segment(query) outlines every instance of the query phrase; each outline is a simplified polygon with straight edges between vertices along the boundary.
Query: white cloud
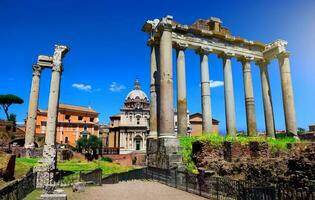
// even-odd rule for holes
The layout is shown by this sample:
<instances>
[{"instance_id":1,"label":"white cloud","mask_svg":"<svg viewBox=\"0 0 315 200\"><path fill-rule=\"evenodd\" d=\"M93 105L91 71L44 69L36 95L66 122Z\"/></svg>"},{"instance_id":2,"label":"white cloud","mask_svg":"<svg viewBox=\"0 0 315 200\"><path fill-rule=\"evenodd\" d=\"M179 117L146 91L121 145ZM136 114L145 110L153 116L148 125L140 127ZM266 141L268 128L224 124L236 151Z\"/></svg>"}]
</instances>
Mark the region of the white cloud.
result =
<instances>
[{"instance_id":1,"label":"white cloud","mask_svg":"<svg viewBox=\"0 0 315 200\"><path fill-rule=\"evenodd\" d=\"M218 81L210 80L210 88L220 87L224 85L224 82L222 81Z\"/></svg>"},{"instance_id":2,"label":"white cloud","mask_svg":"<svg viewBox=\"0 0 315 200\"><path fill-rule=\"evenodd\" d=\"M74 83L73 82L72 87L77 89L80 90L88 92L91 92L92 88L92 86L90 85L88 85L80 83Z\"/></svg>"},{"instance_id":3,"label":"white cloud","mask_svg":"<svg viewBox=\"0 0 315 200\"><path fill-rule=\"evenodd\" d=\"M127 88L124 86L124 85L116 83L117 82L112 82L109 87L109 90L113 92L120 92L125 89Z\"/></svg>"}]
</instances>

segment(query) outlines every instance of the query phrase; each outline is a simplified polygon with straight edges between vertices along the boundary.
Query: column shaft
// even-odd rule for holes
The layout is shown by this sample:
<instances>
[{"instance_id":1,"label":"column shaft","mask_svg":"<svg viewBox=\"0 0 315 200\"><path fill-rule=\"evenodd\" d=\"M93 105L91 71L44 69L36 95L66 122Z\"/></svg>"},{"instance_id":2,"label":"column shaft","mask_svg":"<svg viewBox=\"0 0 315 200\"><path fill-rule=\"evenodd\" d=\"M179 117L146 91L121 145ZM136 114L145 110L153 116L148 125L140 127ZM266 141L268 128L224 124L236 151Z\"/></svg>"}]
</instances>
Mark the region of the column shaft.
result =
<instances>
[{"instance_id":1,"label":"column shaft","mask_svg":"<svg viewBox=\"0 0 315 200\"><path fill-rule=\"evenodd\" d=\"M268 62L261 62L259 63L258 63L260 67L260 72L261 80L262 92L264 108L265 122L266 131L266 135L269 137L275 137L275 130L274 117L273 110L271 93L270 86L268 70Z\"/></svg>"},{"instance_id":2,"label":"column shaft","mask_svg":"<svg viewBox=\"0 0 315 200\"><path fill-rule=\"evenodd\" d=\"M255 106L253 90L252 79L250 62L247 60L243 60L242 64L243 66L243 78L244 84L245 102L246 110L247 128L247 132L249 136L255 136L257 135L256 130L256 121Z\"/></svg>"},{"instance_id":3,"label":"column shaft","mask_svg":"<svg viewBox=\"0 0 315 200\"><path fill-rule=\"evenodd\" d=\"M201 90L202 110L202 130L203 134L208 134L212 133L212 122L211 103L211 99L210 86L209 75L208 56L205 52L200 54L201 82Z\"/></svg>"},{"instance_id":4,"label":"column shaft","mask_svg":"<svg viewBox=\"0 0 315 200\"><path fill-rule=\"evenodd\" d=\"M158 95L159 85L158 79L159 81L158 58L158 48L152 44L151 49L151 63L150 68L151 68L150 72L151 76L150 87L150 94L151 98L150 107L150 119L149 124L150 128L150 132L148 137L157 138L157 134L158 128L157 130L158 122L158 103L157 99Z\"/></svg>"},{"instance_id":5,"label":"column shaft","mask_svg":"<svg viewBox=\"0 0 315 200\"><path fill-rule=\"evenodd\" d=\"M61 71L59 70L53 69L51 81L49 99L48 107L47 122L47 126L45 140L46 145L50 146L54 146L56 142L56 129L58 113L59 101L60 83L61 75Z\"/></svg>"},{"instance_id":6,"label":"column shaft","mask_svg":"<svg viewBox=\"0 0 315 200\"><path fill-rule=\"evenodd\" d=\"M187 132L187 109L186 88L186 82L185 61L185 56L184 49L178 49L177 52L177 119L178 123L177 134L179 136L183 135L185 136Z\"/></svg>"},{"instance_id":7,"label":"column shaft","mask_svg":"<svg viewBox=\"0 0 315 200\"><path fill-rule=\"evenodd\" d=\"M231 58L225 55L223 55L223 60L224 80L224 86L225 100L225 104L226 124L226 129L227 135L231 136L235 136L236 134L235 116L235 112L234 93L233 82L232 73L231 62Z\"/></svg>"},{"instance_id":8,"label":"column shaft","mask_svg":"<svg viewBox=\"0 0 315 200\"><path fill-rule=\"evenodd\" d=\"M25 148L34 148L34 140L36 129L36 121L38 105L39 92L40 80L41 69L39 65L34 65L33 68L33 73L31 89L29 101L29 105L28 112L26 128L25 141Z\"/></svg>"},{"instance_id":9,"label":"column shaft","mask_svg":"<svg viewBox=\"0 0 315 200\"><path fill-rule=\"evenodd\" d=\"M160 98L159 127L159 137L174 137L174 119L173 96L173 81L172 58L172 38L171 25L166 23L163 28L160 43Z\"/></svg>"},{"instance_id":10,"label":"column shaft","mask_svg":"<svg viewBox=\"0 0 315 200\"><path fill-rule=\"evenodd\" d=\"M285 118L286 130L287 134L294 135L296 138L297 136L296 115L294 102L294 98L292 84L291 74L289 57L289 53L286 52L279 55L278 58L280 70L281 78L282 93L283 103Z\"/></svg>"}]
</instances>

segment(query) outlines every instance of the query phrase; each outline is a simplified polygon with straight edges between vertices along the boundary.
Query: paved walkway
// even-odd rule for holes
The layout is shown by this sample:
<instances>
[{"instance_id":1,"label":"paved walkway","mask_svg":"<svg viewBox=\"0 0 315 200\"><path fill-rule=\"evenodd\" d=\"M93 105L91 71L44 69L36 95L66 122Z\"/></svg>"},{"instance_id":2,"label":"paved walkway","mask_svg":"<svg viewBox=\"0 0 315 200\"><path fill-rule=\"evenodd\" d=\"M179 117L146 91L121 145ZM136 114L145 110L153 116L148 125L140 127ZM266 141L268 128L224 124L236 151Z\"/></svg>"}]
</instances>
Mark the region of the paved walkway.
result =
<instances>
[{"instance_id":1,"label":"paved walkway","mask_svg":"<svg viewBox=\"0 0 315 200\"><path fill-rule=\"evenodd\" d=\"M176 189L156 182L150 181L142 181L134 180L136 181L121 182L117 184L105 184L100 187L95 186L86 188L85 192L77 193L79 192L74 192L69 188L65 190L70 200L103 200L205 200L205 198Z\"/></svg>"}]
</instances>

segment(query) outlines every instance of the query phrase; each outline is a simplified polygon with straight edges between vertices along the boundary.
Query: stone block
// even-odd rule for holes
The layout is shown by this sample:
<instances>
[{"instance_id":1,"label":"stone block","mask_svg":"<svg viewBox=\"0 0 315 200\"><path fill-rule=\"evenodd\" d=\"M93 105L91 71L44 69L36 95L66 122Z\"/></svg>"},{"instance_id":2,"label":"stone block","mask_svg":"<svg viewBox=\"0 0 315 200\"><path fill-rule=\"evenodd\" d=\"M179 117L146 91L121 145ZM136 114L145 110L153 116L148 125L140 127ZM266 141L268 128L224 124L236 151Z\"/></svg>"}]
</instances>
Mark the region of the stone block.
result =
<instances>
[{"instance_id":1,"label":"stone block","mask_svg":"<svg viewBox=\"0 0 315 200\"><path fill-rule=\"evenodd\" d=\"M269 150L268 143L266 142L250 142L249 145L250 151L250 155L252 158L256 158L261 157L268 158L270 153Z\"/></svg>"},{"instance_id":2,"label":"stone block","mask_svg":"<svg viewBox=\"0 0 315 200\"><path fill-rule=\"evenodd\" d=\"M85 182L76 182L78 183L74 183L73 186L73 192L84 192L85 190L86 185Z\"/></svg>"},{"instance_id":3,"label":"stone block","mask_svg":"<svg viewBox=\"0 0 315 200\"><path fill-rule=\"evenodd\" d=\"M36 200L67 200L67 195L65 194L43 194Z\"/></svg>"}]
</instances>

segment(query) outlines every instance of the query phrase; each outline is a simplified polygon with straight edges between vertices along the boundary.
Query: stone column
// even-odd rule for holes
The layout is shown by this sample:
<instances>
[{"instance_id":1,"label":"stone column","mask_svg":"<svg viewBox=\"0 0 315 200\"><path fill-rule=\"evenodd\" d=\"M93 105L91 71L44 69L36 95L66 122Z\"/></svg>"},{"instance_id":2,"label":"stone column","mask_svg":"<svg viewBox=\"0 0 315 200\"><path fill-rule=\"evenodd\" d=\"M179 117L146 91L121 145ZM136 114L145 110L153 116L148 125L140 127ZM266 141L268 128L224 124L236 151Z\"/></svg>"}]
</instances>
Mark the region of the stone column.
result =
<instances>
[{"instance_id":1,"label":"stone column","mask_svg":"<svg viewBox=\"0 0 315 200\"><path fill-rule=\"evenodd\" d=\"M265 60L262 60L257 62L260 68L261 83L263 100L264 110L265 119L266 135L269 137L275 137L275 127L273 110L271 92L269 79L268 68L269 61Z\"/></svg>"},{"instance_id":2,"label":"stone column","mask_svg":"<svg viewBox=\"0 0 315 200\"><path fill-rule=\"evenodd\" d=\"M201 55L200 56L200 64L201 84L201 90L202 110L202 133L204 134L208 134L212 133L212 122L211 103L210 82L209 75L208 56L208 52L204 49L200 49L196 52Z\"/></svg>"},{"instance_id":3,"label":"stone column","mask_svg":"<svg viewBox=\"0 0 315 200\"><path fill-rule=\"evenodd\" d=\"M176 44L177 53L177 120L178 124L177 129L177 136L185 136L187 132L187 107L186 88L186 82L185 61L185 55L184 51L187 46L187 44Z\"/></svg>"},{"instance_id":4,"label":"stone column","mask_svg":"<svg viewBox=\"0 0 315 200\"><path fill-rule=\"evenodd\" d=\"M224 82L225 104L226 124L226 129L227 135L232 136L236 136L235 114L234 92L233 83L232 73L231 62L231 55L223 54L222 53L219 57L223 59Z\"/></svg>"},{"instance_id":5,"label":"stone column","mask_svg":"<svg viewBox=\"0 0 315 200\"><path fill-rule=\"evenodd\" d=\"M159 54L158 56L159 49L154 44L150 44L151 48L151 65L150 75L151 73L150 89L151 100L150 105L150 119L149 124L150 130L148 138L157 138L158 126L158 98L157 100L159 89L159 75L158 64Z\"/></svg>"},{"instance_id":6,"label":"stone column","mask_svg":"<svg viewBox=\"0 0 315 200\"><path fill-rule=\"evenodd\" d=\"M174 130L174 119L173 96L173 81L172 58L172 29L171 24L165 23L160 25L161 32L160 47L160 101L159 124L159 137L175 137Z\"/></svg>"},{"instance_id":7,"label":"stone column","mask_svg":"<svg viewBox=\"0 0 315 200\"><path fill-rule=\"evenodd\" d=\"M283 103L285 118L286 130L287 134L292 135L297 138L298 138L297 134L296 117L295 107L294 102L294 98L292 85L291 74L289 56L290 55L288 52L285 52L281 53L277 56L278 58L280 70L281 78L282 93Z\"/></svg>"},{"instance_id":8,"label":"stone column","mask_svg":"<svg viewBox=\"0 0 315 200\"><path fill-rule=\"evenodd\" d=\"M254 99L251 70L250 61L252 59L243 57L239 59L242 63L243 75L244 86L245 100L246 112L247 126L247 130L248 136L257 136L256 123L255 104Z\"/></svg>"},{"instance_id":9,"label":"stone column","mask_svg":"<svg viewBox=\"0 0 315 200\"><path fill-rule=\"evenodd\" d=\"M34 139L36 128L36 121L38 105L39 89L40 83L41 67L38 65L33 65L33 75L31 89L29 101L29 105L28 112L26 128L25 141L25 148L34 148Z\"/></svg>"}]
</instances>

